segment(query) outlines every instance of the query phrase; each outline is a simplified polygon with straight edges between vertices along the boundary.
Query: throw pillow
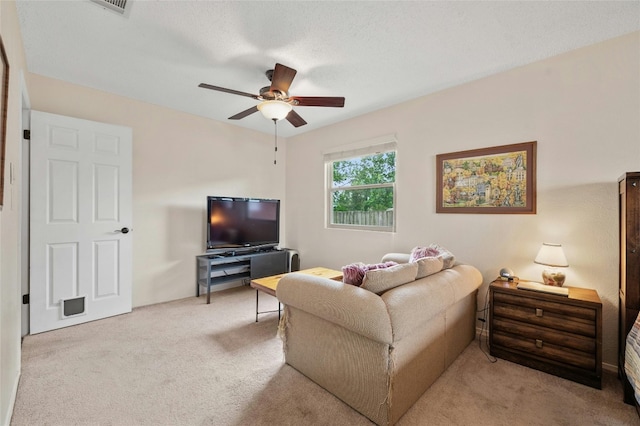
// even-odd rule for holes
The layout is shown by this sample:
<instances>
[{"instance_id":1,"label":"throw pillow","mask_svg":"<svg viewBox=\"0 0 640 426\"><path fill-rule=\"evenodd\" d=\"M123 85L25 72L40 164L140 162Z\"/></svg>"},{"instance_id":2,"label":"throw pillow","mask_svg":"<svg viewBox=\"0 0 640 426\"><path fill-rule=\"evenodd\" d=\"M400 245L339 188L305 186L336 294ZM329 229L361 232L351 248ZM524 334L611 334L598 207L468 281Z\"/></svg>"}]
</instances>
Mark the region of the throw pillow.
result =
<instances>
[{"instance_id":1,"label":"throw pillow","mask_svg":"<svg viewBox=\"0 0 640 426\"><path fill-rule=\"evenodd\" d=\"M437 244L433 243L428 247L435 249L439 252L438 256L443 258L443 269L448 269L454 266L455 262L456 262L455 257L451 252Z\"/></svg>"},{"instance_id":2,"label":"throw pillow","mask_svg":"<svg viewBox=\"0 0 640 426\"><path fill-rule=\"evenodd\" d=\"M362 284L366 271L389 268L398 264L392 261L388 261L383 263L371 264L366 264L359 262L343 266L342 268L343 276L343 283L358 286Z\"/></svg>"},{"instance_id":3,"label":"throw pillow","mask_svg":"<svg viewBox=\"0 0 640 426\"><path fill-rule=\"evenodd\" d=\"M428 257L442 257L443 261L443 269L447 269L453 267L455 263L455 256L451 252L437 244L433 243L426 247L419 246L412 249L410 256L410 262L413 262L421 258Z\"/></svg>"},{"instance_id":4,"label":"throw pillow","mask_svg":"<svg viewBox=\"0 0 640 426\"><path fill-rule=\"evenodd\" d=\"M418 266L418 270L416 280L436 273L443 269L444 262L442 257L425 257L414 261Z\"/></svg>"},{"instance_id":5,"label":"throw pillow","mask_svg":"<svg viewBox=\"0 0 640 426\"><path fill-rule=\"evenodd\" d=\"M377 294L381 294L385 291L404 284L414 281L418 271L418 267L417 263L408 263L404 264L400 264L384 269L370 270L366 272L361 287Z\"/></svg>"},{"instance_id":6,"label":"throw pillow","mask_svg":"<svg viewBox=\"0 0 640 426\"><path fill-rule=\"evenodd\" d=\"M356 263L353 263L342 267L343 279L343 283L353 285L360 286L364 277L364 264L360 262Z\"/></svg>"},{"instance_id":7,"label":"throw pillow","mask_svg":"<svg viewBox=\"0 0 640 426\"><path fill-rule=\"evenodd\" d=\"M439 254L438 250L429 246L430 247L426 247L418 246L413 248L410 254L409 262L414 262L421 258L430 257L437 257Z\"/></svg>"}]
</instances>

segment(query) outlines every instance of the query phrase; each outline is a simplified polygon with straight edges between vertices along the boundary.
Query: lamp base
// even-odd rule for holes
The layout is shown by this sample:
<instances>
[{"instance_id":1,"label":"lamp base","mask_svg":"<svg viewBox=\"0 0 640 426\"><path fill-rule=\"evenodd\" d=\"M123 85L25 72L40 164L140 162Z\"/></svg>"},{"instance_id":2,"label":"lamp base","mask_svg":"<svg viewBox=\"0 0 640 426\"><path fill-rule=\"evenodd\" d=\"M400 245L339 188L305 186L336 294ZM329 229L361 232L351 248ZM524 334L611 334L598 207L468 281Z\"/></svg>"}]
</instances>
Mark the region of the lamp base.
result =
<instances>
[{"instance_id":1,"label":"lamp base","mask_svg":"<svg viewBox=\"0 0 640 426\"><path fill-rule=\"evenodd\" d=\"M557 287L562 287L565 281L566 277L564 272L557 270L547 269L542 272L542 276L544 284Z\"/></svg>"}]
</instances>

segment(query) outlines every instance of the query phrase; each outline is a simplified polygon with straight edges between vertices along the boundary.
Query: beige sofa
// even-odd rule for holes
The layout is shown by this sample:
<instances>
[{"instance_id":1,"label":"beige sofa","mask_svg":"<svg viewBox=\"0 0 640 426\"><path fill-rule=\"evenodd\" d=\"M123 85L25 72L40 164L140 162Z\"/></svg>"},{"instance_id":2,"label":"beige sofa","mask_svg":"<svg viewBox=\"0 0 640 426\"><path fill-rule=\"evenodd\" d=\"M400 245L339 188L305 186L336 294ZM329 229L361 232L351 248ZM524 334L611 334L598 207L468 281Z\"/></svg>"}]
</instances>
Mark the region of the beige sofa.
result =
<instances>
[{"instance_id":1,"label":"beige sofa","mask_svg":"<svg viewBox=\"0 0 640 426\"><path fill-rule=\"evenodd\" d=\"M306 376L379 425L393 425L448 367L475 337L476 295L483 278L477 269L469 265L458 264L453 267L399 286L378 295L362 288L323 278L299 273L288 274L282 278L277 288L277 297L285 305L279 331L283 341L286 362ZM408 262L409 256L405 254L391 254L382 259Z\"/></svg>"}]
</instances>

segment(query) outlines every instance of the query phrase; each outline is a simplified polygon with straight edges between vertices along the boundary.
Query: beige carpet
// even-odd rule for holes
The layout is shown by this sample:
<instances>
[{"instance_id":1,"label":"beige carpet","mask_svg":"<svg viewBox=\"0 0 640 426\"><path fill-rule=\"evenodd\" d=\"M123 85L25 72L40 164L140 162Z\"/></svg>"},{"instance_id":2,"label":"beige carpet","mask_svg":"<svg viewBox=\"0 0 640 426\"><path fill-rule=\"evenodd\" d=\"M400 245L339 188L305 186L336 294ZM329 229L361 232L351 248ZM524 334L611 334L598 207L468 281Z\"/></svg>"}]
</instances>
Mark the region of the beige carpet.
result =
<instances>
[{"instance_id":1,"label":"beige carpet","mask_svg":"<svg viewBox=\"0 0 640 426\"><path fill-rule=\"evenodd\" d=\"M135 309L133 313L25 338L23 346L22 373L11 425L371 425L368 420L284 363L280 339L276 336L277 314L262 314L259 324L254 322L255 291L246 286L213 294L211 305L205 305L205 298L193 298ZM640 425L635 409L623 403L621 386L614 373L606 372L602 390L597 390L501 360L492 364L480 350L476 339L400 421L402 425ZM275 309L275 299L261 294L261 310Z\"/></svg>"}]
</instances>

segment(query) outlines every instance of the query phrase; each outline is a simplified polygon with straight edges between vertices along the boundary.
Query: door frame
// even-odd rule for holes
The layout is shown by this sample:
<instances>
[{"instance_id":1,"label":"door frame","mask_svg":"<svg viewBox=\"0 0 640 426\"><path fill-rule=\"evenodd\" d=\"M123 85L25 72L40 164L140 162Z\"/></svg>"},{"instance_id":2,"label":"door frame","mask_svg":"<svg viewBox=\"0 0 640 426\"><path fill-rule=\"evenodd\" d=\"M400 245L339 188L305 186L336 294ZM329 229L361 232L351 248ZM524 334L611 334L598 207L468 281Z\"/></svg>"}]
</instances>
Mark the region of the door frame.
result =
<instances>
[{"instance_id":1,"label":"door frame","mask_svg":"<svg viewBox=\"0 0 640 426\"><path fill-rule=\"evenodd\" d=\"M19 265L18 274L21 285L21 296L29 295L29 234L29 200L30 194L29 189L30 181L29 177L30 171L30 141L24 138L24 131L21 136L22 143L19 157L21 174L20 203L20 214L18 215L19 227L19 248L18 259ZM20 74L21 86L21 111L20 121L23 130L30 130L30 114L31 106L27 86L22 70ZM30 312L28 304L21 304L21 338L29 333Z\"/></svg>"}]
</instances>

